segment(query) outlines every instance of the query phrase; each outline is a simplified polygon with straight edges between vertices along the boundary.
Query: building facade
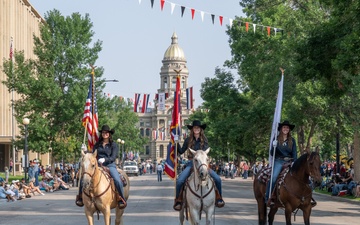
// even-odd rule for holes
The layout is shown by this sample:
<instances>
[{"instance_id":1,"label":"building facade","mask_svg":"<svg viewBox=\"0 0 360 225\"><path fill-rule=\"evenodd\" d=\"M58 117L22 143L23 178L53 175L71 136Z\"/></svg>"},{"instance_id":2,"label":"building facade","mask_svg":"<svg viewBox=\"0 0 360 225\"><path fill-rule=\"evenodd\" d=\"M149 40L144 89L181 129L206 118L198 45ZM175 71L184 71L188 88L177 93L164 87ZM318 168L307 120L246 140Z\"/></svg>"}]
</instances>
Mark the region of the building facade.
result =
<instances>
[{"instance_id":1,"label":"building facade","mask_svg":"<svg viewBox=\"0 0 360 225\"><path fill-rule=\"evenodd\" d=\"M27 0L0 0L0 67L3 68L3 62L10 59L10 45L12 44L13 52L18 51L23 51L25 58L34 58L35 56L33 52L34 45L33 40L33 35L40 36L40 24L44 22L43 18L38 13ZM12 100L16 100L20 97L17 93L9 91L5 85L1 81L6 80L6 76L2 69L0 71L0 151L0 171L4 171L5 166L9 167L11 159L14 163L15 174L22 172L21 162L23 151L12 146L12 141L15 137L20 135L19 125L13 118L13 113ZM42 160L43 164L49 164L48 155L46 157L40 156L35 153L29 152L29 159L37 158Z\"/></svg>"},{"instance_id":2,"label":"building facade","mask_svg":"<svg viewBox=\"0 0 360 225\"><path fill-rule=\"evenodd\" d=\"M160 70L160 86L156 93L156 97L161 93L165 93L167 97L165 100L165 110L160 110L158 102L158 98L155 98L154 103L154 108L148 110L144 113L137 113L139 118L139 122L138 126L140 131L141 136L149 138L148 143L144 146L144 150L140 156L143 159L150 159L158 162L161 160L165 160L167 156L167 149L170 139L170 128L172 120L172 113L174 101L174 94L176 86L176 80L178 73L174 71L179 71L180 79L180 89L181 95L180 100L181 108L180 106L181 114L181 126L184 126L189 123L188 119L192 112L191 109L186 109L186 88L188 88L188 82L189 72L186 63L187 63L184 52L178 44L178 38L175 32L170 39L172 39L171 44L164 53L164 57L162 61L162 66ZM182 133L179 140L181 145L182 144L186 135L187 129L181 129Z\"/></svg>"}]
</instances>

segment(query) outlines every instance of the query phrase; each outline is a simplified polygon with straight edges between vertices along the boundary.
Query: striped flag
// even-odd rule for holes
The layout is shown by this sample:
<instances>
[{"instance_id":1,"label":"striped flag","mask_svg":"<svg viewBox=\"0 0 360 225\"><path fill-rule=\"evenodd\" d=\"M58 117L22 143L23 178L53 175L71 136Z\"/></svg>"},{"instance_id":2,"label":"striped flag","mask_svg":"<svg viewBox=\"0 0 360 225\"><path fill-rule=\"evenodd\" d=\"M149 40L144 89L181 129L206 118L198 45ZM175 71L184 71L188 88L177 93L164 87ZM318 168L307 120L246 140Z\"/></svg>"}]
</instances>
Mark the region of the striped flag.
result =
<instances>
[{"instance_id":1,"label":"striped flag","mask_svg":"<svg viewBox=\"0 0 360 225\"><path fill-rule=\"evenodd\" d=\"M152 132L152 136L154 140L157 140L158 136L158 133L156 129L155 128Z\"/></svg>"},{"instance_id":2,"label":"striped flag","mask_svg":"<svg viewBox=\"0 0 360 225\"><path fill-rule=\"evenodd\" d=\"M168 145L167 158L165 163L165 167L164 171L171 179L175 179L176 177L176 159L177 161L176 154L176 146L177 140L174 138L179 135L180 135L180 122L181 118L180 109L180 77L178 74L176 81L176 87L174 95L174 102L172 114L172 121L170 129L170 132L171 136L170 141Z\"/></svg>"},{"instance_id":3,"label":"striped flag","mask_svg":"<svg viewBox=\"0 0 360 225\"><path fill-rule=\"evenodd\" d=\"M150 96L150 94L144 94L143 101L142 109L142 113L145 113L147 109Z\"/></svg>"},{"instance_id":4,"label":"striped flag","mask_svg":"<svg viewBox=\"0 0 360 225\"><path fill-rule=\"evenodd\" d=\"M95 94L95 92L93 97L92 93L94 89L93 86L92 81L91 79L88 94L86 101L82 122L82 124L85 128L85 125L87 130L88 144L88 149L92 149L94 145L98 140L99 139L98 128L98 113L96 103L96 99ZM92 100L93 98L93 102L92 104Z\"/></svg>"},{"instance_id":5,"label":"striped flag","mask_svg":"<svg viewBox=\"0 0 360 225\"><path fill-rule=\"evenodd\" d=\"M189 87L191 88L187 88L186 91L187 107L187 109L193 109L193 87Z\"/></svg>"},{"instance_id":6,"label":"striped flag","mask_svg":"<svg viewBox=\"0 0 360 225\"><path fill-rule=\"evenodd\" d=\"M135 94L134 108L134 112L138 112L138 106L140 99L140 94L136 93Z\"/></svg>"}]
</instances>

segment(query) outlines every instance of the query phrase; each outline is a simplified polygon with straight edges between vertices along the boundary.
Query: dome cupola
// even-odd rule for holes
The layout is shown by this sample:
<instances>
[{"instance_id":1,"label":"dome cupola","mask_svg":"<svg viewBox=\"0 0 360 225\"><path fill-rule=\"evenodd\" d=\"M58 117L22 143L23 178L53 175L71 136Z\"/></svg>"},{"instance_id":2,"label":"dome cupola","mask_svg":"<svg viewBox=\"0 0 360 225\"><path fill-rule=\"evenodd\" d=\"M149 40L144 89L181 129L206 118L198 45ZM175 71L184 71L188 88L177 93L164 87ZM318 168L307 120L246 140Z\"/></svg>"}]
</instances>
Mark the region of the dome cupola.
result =
<instances>
[{"instance_id":1,"label":"dome cupola","mask_svg":"<svg viewBox=\"0 0 360 225\"><path fill-rule=\"evenodd\" d=\"M175 32L174 32L171 38L172 39L172 43L171 44L167 49L165 52L163 60L182 60L186 61L184 53L182 49L178 44L178 38Z\"/></svg>"}]
</instances>

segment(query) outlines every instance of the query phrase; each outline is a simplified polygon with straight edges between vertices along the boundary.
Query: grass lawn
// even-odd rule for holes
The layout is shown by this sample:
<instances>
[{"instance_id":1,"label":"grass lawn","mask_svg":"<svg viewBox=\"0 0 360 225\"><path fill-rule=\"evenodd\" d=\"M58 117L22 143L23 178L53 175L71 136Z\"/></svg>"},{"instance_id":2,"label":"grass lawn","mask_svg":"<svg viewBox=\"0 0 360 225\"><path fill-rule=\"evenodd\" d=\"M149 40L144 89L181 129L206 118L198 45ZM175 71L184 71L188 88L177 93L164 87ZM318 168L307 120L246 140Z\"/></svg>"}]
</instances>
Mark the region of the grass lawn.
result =
<instances>
[{"instance_id":1,"label":"grass lawn","mask_svg":"<svg viewBox=\"0 0 360 225\"><path fill-rule=\"evenodd\" d=\"M315 190L316 193L319 193L331 196L332 193L327 191L328 190L319 190L317 187ZM357 198L351 195L345 195L338 198L344 198L353 200L360 201L360 198L359 197Z\"/></svg>"},{"instance_id":2,"label":"grass lawn","mask_svg":"<svg viewBox=\"0 0 360 225\"><path fill-rule=\"evenodd\" d=\"M20 180L25 177L23 176L25 175L20 175L14 176L10 174L9 177L9 178L8 182L11 183L13 179L14 180ZM6 173L2 172L0 173L0 177L4 179L5 181L5 174Z\"/></svg>"}]
</instances>

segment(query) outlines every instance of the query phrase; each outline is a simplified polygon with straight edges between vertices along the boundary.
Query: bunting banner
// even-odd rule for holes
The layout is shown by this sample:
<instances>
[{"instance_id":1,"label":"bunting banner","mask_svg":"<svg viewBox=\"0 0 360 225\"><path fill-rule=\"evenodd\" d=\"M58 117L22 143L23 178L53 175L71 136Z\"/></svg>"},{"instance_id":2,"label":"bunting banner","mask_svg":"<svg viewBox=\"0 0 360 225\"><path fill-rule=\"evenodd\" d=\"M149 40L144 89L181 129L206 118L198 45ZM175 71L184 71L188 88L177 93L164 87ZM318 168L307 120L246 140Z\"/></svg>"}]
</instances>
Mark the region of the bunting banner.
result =
<instances>
[{"instance_id":1,"label":"bunting banner","mask_svg":"<svg viewBox=\"0 0 360 225\"><path fill-rule=\"evenodd\" d=\"M134 108L134 112L138 112L138 106L140 99L140 95L142 94L135 93L135 97Z\"/></svg>"},{"instance_id":2,"label":"bunting banner","mask_svg":"<svg viewBox=\"0 0 360 225\"><path fill-rule=\"evenodd\" d=\"M186 89L186 93L187 109L193 109L193 87L188 88Z\"/></svg>"},{"instance_id":3,"label":"bunting banner","mask_svg":"<svg viewBox=\"0 0 360 225\"><path fill-rule=\"evenodd\" d=\"M180 123L181 119L180 108L180 77L181 76L177 75L174 102L172 114L172 120L170 128L170 134L171 136L170 141L168 145L167 152L167 158L165 164L165 168L164 170L167 175L172 179L176 179L176 164L177 156L176 158L177 152L176 154L177 149L178 137L180 133Z\"/></svg>"},{"instance_id":4,"label":"bunting banner","mask_svg":"<svg viewBox=\"0 0 360 225\"><path fill-rule=\"evenodd\" d=\"M154 140L157 140L158 138L158 132L155 128L152 132L152 136Z\"/></svg>"},{"instance_id":5,"label":"bunting banner","mask_svg":"<svg viewBox=\"0 0 360 225\"><path fill-rule=\"evenodd\" d=\"M145 113L147 110L148 105L150 96L150 94L144 94L143 99L142 109L142 113Z\"/></svg>"},{"instance_id":6,"label":"bunting banner","mask_svg":"<svg viewBox=\"0 0 360 225\"><path fill-rule=\"evenodd\" d=\"M159 101L158 99L159 107L158 105L160 111L161 110L165 110L165 93L160 93L158 94L159 98Z\"/></svg>"},{"instance_id":7,"label":"bunting banner","mask_svg":"<svg viewBox=\"0 0 360 225\"><path fill-rule=\"evenodd\" d=\"M92 96L93 94L93 87L92 80L91 78L88 93L85 105L83 117L82 121L82 125L87 128L88 145L88 149L93 149L94 144L98 141L99 137L98 130L98 113L96 103L96 97L94 92L94 96ZM93 98L94 102L92 104L92 100Z\"/></svg>"}]
</instances>

